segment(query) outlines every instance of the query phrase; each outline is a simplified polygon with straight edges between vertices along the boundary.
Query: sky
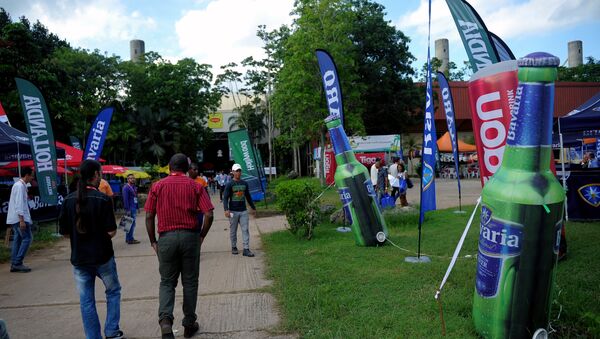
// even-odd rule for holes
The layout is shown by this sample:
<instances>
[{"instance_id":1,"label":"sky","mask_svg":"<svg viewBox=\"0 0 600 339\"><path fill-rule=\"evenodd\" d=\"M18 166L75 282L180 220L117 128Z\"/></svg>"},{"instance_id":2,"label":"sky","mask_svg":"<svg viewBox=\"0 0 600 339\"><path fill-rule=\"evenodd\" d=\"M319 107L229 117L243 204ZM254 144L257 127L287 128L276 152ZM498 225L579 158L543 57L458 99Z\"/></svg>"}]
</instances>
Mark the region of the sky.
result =
<instances>
[{"instance_id":1,"label":"sky","mask_svg":"<svg viewBox=\"0 0 600 339\"><path fill-rule=\"evenodd\" d=\"M39 20L52 32L69 42L72 46L92 50L97 49L110 55L118 55L124 60L129 60L129 41L133 39L145 40L146 52L155 51L168 60L175 62L181 58L190 57L201 63L211 64L215 75L219 73L219 66L232 62L239 62L247 56L263 57L261 42L256 36L257 26L263 24L270 30L292 22L290 14L294 0L53 0L0 0L0 7L4 7L14 20L23 15L33 22ZM469 0L470 4L476 9L489 29L504 40L517 58L536 51L544 51L557 55L563 64L567 57L567 42L574 40L582 40L584 61L588 55L600 60L600 0ZM387 20L411 39L409 50L417 59L412 66L419 69L426 62L427 50L427 20L428 0L376 0L385 6ZM450 58L460 69L467 56L447 6L445 0L432 0L431 55L435 56L434 41L440 38L448 38Z\"/></svg>"}]
</instances>

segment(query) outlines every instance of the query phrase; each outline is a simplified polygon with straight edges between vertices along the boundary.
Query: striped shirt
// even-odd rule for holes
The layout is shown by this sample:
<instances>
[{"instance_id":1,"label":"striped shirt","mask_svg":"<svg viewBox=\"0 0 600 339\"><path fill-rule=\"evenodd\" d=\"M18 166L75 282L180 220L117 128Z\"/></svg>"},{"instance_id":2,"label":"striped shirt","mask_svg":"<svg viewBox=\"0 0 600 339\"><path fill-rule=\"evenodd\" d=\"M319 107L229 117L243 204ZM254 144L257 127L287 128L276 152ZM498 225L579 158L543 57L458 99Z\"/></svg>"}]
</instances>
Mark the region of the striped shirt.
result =
<instances>
[{"instance_id":1,"label":"striped shirt","mask_svg":"<svg viewBox=\"0 0 600 339\"><path fill-rule=\"evenodd\" d=\"M184 229L199 229L198 220L197 216L199 212L206 213L214 209L206 190L193 180L187 177L182 173L171 173L169 176L155 183L151 188L144 207L147 213L156 213L158 218L158 233Z\"/></svg>"}]
</instances>

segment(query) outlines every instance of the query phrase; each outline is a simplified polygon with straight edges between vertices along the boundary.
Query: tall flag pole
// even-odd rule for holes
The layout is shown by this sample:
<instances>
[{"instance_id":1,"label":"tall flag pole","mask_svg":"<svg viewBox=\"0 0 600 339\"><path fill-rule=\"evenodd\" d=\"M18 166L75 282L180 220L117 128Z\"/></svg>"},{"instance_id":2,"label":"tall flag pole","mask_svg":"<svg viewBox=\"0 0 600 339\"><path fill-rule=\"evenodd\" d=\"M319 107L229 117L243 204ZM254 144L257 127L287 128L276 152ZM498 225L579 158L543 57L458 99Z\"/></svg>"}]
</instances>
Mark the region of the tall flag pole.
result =
<instances>
[{"instance_id":1,"label":"tall flag pole","mask_svg":"<svg viewBox=\"0 0 600 339\"><path fill-rule=\"evenodd\" d=\"M5 111L0 101L0 123L4 123L8 125L9 126L11 126Z\"/></svg>"},{"instance_id":2,"label":"tall flag pole","mask_svg":"<svg viewBox=\"0 0 600 339\"><path fill-rule=\"evenodd\" d=\"M36 176L39 188L40 196L41 201L50 205L56 205L58 201L57 182L57 159L52 127L50 121L48 109L42 94L31 82L20 78L15 78L24 115L28 131L35 167Z\"/></svg>"},{"instance_id":3,"label":"tall flag pole","mask_svg":"<svg viewBox=\"0 0 600 339\"><path fill-rule=\"evenodd\" d=\"M114 109L111 107L107 107L100 111L90 129L90 130L85 149L83 159L98 160L100 157L107 134Z\"/></svg>"},{"instance_id":4,"label":"tall flag pole","mask_svg":"<svg viewBox=\"0 0 600 339\"><path fill-rule=\"evenodd\" d=\"M437 78L442 96L444 109L446 114L446 119L449 133L451 140L457 182L458 186L459 204L459 212L462 212L461 193L461 189L459 173L458 142L458 137L456 127L453 101L452 96L447 79L442 72L437 72Z\"/></svg>"},{"instance_id":5,"label":"tall flag pole","mask_svg":"<svg viewBox=\"0 0 600 339\"><path fill-rule=\"evenodd\" d=\"M435 184L435 170L436 160L435 155L437 151L436 146L437 139L436 135L433 105L432 98L433 100L431 73L430 47L431 17L431 0L429 0L428 37L427 68L426 89L426 100L422 152L421 180L420 189L421 194L420 199L420 209L418 231L418 249L416 261L413 261L410 257L405 259L410 262L428 262L429 258L425 257L421 258L421 235L425 212L436 209Z\"/></svg>"}]
</instances>

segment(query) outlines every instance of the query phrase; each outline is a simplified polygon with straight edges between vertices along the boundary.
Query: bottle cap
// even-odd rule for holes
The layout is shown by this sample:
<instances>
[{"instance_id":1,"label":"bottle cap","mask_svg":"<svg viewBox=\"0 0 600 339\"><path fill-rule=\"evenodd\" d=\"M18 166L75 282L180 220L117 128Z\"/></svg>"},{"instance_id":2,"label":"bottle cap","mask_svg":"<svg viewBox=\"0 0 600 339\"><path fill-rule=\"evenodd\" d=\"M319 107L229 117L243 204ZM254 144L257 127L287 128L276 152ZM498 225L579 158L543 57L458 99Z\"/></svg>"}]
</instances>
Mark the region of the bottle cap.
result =
<instances>
[{"instance_id":1,"label":"bottle cap","mask_svg":"<svg viewBox=\"0 0 600 339\"><path fill-rule=\"evenodd\" d=\"M554 55L544 52L535 52L529 54L522 58L518 59L518 67L558 67L560 63L560 59Z\"/></svg>"},{"instance_id":2,"label":"bottle cap","mask_svg":"<svg viewBox=\"0 0 600 339\"><path fill-rule=\"evenodd\" d=\"M538 82L549 83L555 81L558 73L557 68L559 64L559 58L548 53L542 52L534 52L518 60L518 77L519 81L530 82Z\"/></svg>"}]
</instances>

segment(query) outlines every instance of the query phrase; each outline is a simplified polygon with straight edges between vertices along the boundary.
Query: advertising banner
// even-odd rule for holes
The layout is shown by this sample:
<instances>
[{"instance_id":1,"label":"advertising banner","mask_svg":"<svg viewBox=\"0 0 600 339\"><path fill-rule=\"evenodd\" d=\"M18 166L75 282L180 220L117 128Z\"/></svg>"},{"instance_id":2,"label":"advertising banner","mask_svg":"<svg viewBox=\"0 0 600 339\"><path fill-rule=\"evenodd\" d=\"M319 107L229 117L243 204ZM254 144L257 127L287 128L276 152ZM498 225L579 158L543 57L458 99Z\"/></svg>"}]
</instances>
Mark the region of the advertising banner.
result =
<instances>
[{"instance_id":1,"label":"advertising banner","mask_svg":"<svg viewBox=\"0 0 600 339\"><path fill-rule=\"evenodd\" d=\"M334 153L332 147L327 147L325 154L325 165L326 183L331 185L334 181L334 176L337 166ZM385 152L376 152L374 153L355 153L355 158L369 170L374 163L376 158L385 159Z\"/></svg>"},{"instance_id":2,"label":"advertising banner","mask_svg":"<svg viewBox=\"0 0 600 339\"><path fill-rule=\"evenodd\" d=\"M420 188L421 192L420 203L419 231L424 219L424 215L426 211L436 210L435 181L436 156L437 150L437 139L435 126L433 100L431 70L429 38L428 36L427 70L426 87L426 98L423 137L422 149L423 153L422 157L421 184ZM431 2L430 0L429 13L429 27L431 20ZM419 237L419 247L420 245L420 235Z\"/></svg>"},{"instance_id":3,"label":"advertising banner","mask_svg":"<svg viewBox=\"0 0 600 339\"><path fill-rule=\"evenodd\" d=\"M15 78L29 135L35 166L36 179L39 185L40 195L42 202L50 205L56 205L58 201L57 184L57 159L52 127L50 121L48 109L42 94L31 82L19 78Z\"/></svg>"},{"instance_id":4,"label":"advertising banner","mask_svg":"<svg viewBox=\"0 0 600 339\"><path fill-rule=\"evenodd\" d=\"M2 106L1 101L0 103L0 123L4 123L10 126L10 123L6 114Z\"/></svg>"},{"instance_id":5,"label":"advertising banner","mask_svg":"<svg viewBox=\"0 0 600 339\"><path fill-rule=\"evenodd\" d=\"M517 61L505 61L488 67L474 74L471 79L468 86L473 128L478 153L480 177L483 186L501 165L507 134L511 118L510 111L515 98L518 83L517 74Z\"/></svg>"},{"instance_id":6,"label":"advertising banner","mask_svg":"<svg viewBox=\"0 0 600 339\"><path fill-rule=\"evenodd\" d=\"M437 77L440 89L442 95L443 105L445 111L448 130L448 133L450 137L455 167L455 171L458 185L459 199L461 195L460 176L458 175L459 171L459 167L458 144L453 101L452 96L447 79L442 72L437 72Z\"/></svg>"},{"instance_id":7,"label":"advertising banner","mask_svg":"<svg viewBox=\"0 0 600 339\"><path fill-rule=\"evenodd\" d=\"M218 129L223 128L223 114L221 113L209 113L208 116L208 128L213 129Z\"/></svg>"},{"instance_id":8,"label":"advertising banner","mask_svg":"<svg viewBox=\"0 0 600 339\"><path fill-rule=\"evenodd\" d=\"M322 77L323 84L327 101L328 109L330 116L334 116L339 118L343 127L344 123L344 118L342 100L342 94L337 71L333 58L329 54L329 53L323 50L317 50L316 54Z\"/></svg>"},{"instance_id":9,"label":"advertising banner","mask_svg":"<svg viewBox=\"0 0 600 339\"><path fill-rule=\"evenodd\" d=\"M446 0L446 1L456 25L460 36L466 51L474 73L499 61L493 43L483 22L475 10L464 0Z\"/></svg>"},{"instance_id":10,"label":"advertising banner","mask_svg":"<svg viewBox=\"0 0 600 339\"><path fill-rule=\"evenodd\" d=\"M111 106L100 111L90 129L89 135L88 137L84 154L84 159L99 160L108 131L110 123L114 109Z\"/></svg>"},{"instance_id":11,"label":"advertising banner","mask_svg":"<svg viewBox=\"0 0 600 339\"><path fill-rule=\"evenodd\" d=\"M71 145L75 148L79 150L82 150L81 144L78 138L74 136L70 136Z\"/></svg>"},{"instance_id":12,"label":"advertising banner","mask_svg":"<svg viewBox=\"0 0 600 339\"><path fill-rule=\"evenodd\" d=\"M250 140L247 129L242 129L234 131L228 133L229 146L232 152L233 158L235 162L241 165L242 169L242 179L248 183L249 189L251 194L264 193L262 184L261 183L261 173L259 169L259 163L254 151L254 148Z\"/></svg>"}]
</instances>

